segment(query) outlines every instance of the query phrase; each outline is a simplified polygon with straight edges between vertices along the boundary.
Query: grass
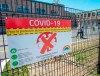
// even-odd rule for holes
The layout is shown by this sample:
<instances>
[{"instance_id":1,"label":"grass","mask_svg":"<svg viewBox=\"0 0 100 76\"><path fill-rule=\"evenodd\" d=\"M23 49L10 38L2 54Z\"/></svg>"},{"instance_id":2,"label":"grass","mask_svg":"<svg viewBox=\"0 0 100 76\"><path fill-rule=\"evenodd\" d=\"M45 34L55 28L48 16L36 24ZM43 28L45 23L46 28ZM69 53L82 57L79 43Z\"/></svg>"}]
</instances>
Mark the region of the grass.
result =
<instances>
[{"instance_id":1,"label":"grass","mask_svg":"<svg viewBox=\"0 0 100 76\"><path fill-rule=\"evenodd\" d=\"M24 66L20 68L11 69L10 62L8 62L4 68L3 72L1 76L14 76L12 75L17 76L30 76L27 66ZM7 67L6 68L6 66L7 66Z\"/></svg>"},{"instance_id":2,"label":"grass","mask_svg":"<svg viewBox=\"0 0 100 76\"><path fill-rule=\"evenodd\" d=\"M75 45L72 46L72 53L71 53L73 57L74 57L77 62L82 63L86 62L87 61L92 59L93 58L98 56L98 49L96 48L98 44L98 39L96 40L91 40L85 41L81 43L79 43ZM93 47L94 47L94 48L93 49Z\"/></svg>"},{"instance_id":3,"label":"grass","mask_svg":"<svg viewBox=\"0 0 100 76\"><path fill-rule=\"evenodd\" d=\"M76 61L79 62L84 62L82 61L87 60L87 56L85 55L79 54L81 55L77 55L76 57Z\"/></svg>"},{"instance_id":4,"label":"grass","mask_svg":"<svg viewBox=\"0 0 100 76\"><path fill-rule=\"evenodd\" d=\"M97 74L97 70L92 69L94 68L97 69L96 64L97 66L98 56L98 50L97 46L99 45L99 39L94 39L92 40L88 40L81 43L78 43L72 46L72 51L71 55L73 56L77 63L82 64L83 70L85 66L85 70L86 68L88 73L90 71L92 70L96 73L91 73L91 76L100 76L100 75Z\"/></svg>"},{"instance_id":5,"label":"grass","mask_svg":"<svg viewBox=\"0 0 100 76\"><path fill-rule=\"evenodd\" d=\"M100 76L100 74L95 75L98 76Z\"/></svg>"}]
</instances>

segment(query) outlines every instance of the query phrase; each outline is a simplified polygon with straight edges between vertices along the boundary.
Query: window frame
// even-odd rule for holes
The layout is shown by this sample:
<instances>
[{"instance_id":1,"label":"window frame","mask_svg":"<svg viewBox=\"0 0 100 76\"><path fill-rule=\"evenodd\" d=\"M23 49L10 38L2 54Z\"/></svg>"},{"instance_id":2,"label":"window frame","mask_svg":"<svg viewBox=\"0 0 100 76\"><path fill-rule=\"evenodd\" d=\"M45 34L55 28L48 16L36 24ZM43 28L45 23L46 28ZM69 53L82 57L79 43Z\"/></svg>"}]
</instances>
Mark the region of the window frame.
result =
<instances>
[{"instance_id":1,"label":"window frame","mask_svg":"<svg viewBox=\"0 0 100 76\"><path fill-rule=\"evenodd\" d=\"M42 8L36 8L36 14L41 14L42 15L46 14L46 10ZM44 11L44 12L43 13L43 11Z\"/></svg>"},{"instance_id":2,"label":"window frame","mask_svg":"<svg viewBox=\"0 0 100 76\"><path fill-rule=\"evenodd\" d=\"M50 13L52 15L56 15L57 13L57 11L53 10L51 10Z\"/></svg>"},{"instance_id":3,"label":"window frame","mask_svg":"<svg viewBox=\"0 0 100 76\"><path fill-rule=\"evenodd\" d=\"M96 12L92 12L92 16L96 16Z\"/></svg>"},{"instance_id":4,"label":"window frame","mask_svg":"<svg viewBox=\"0 0 100 76\"><path fill-rule=\"evenodd\" d=\"M30 7L29 6L21 6L21 5L17 7L17 12L20 13L30 13ZM27 9L25 8L27 7Z\"/></svg>"},{"instance_id":5,"label":"window frame","mask_svg":"<svg viewBox=\"0 0 100 76\"><path fill-rule=\"evenodd\" d=\"M88 17L92 16L91 15L91 13L88 13Z\"/></svg>"},{"instance_id":6,"label":"window frame","mask_svg":"<svg viewBox=\"0 0 100 76\"><path fill-rule=\"evenodd\" d=\"M88 14L84 13L84 17L87 17L87 15Z\"/></svg>"},{"instance_id":7,"label":"window frame","mask_svg":"<svg viewBox=\"0 0 100 76\"><path fill-rule=\"evenodd\" d=\"M6 3L0 3L0 9L1 11L9 11L9 4L6 4ZM5 5L3 6L3 5ZM4 7L5 6L5 7Z\"/></svg>"},{"instance_id":8,"label":"window frame","mask_svg":"<svg viewBox=\"0 0 100 76\"><path fill-rule=\"evenodd\" d=\"M97 16L100 16L100 11L98 11L97 14Z\"/></svg>"}]
</instances>

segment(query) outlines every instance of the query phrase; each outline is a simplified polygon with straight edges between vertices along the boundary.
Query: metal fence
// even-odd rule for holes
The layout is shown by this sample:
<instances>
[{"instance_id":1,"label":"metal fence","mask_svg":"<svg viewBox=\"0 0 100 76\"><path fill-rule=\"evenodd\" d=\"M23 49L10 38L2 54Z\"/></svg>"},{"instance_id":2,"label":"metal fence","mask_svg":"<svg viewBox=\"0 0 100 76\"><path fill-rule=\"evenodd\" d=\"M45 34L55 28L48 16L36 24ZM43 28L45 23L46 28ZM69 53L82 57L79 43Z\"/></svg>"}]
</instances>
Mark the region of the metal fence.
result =
<instances>
[{"instance_id":1,"label":"metal fence","mask_svg":"<svg viewBox=\"0 0 100 76\"><path fill-rule=\"evenodd\" d=\"M97 69L99 74L100 72L99 66L100 68L99 54L100 48L97 48L100 46L99 41L100 43L99 31L98 26L100 26L100 16L96 14L97 12L98 11L92 12L94 11L87 12L85 11L72 8L64 7L64 5L58 4L47 3L43 2L27 0L0 0L0 75L3 76L97 76ZM66 54L58 56L42 61L28 65L19 68L13 69L11 68L9 63L9 59L7 37L5 27L5 23L4 19L5 17L22 18L39 18L54 19L71 20L72 22L72 42L73 40L72 47L72 51ZM78 28L82 28L80 27L84 27L84 38L80 38L80 36L77 36L78 30Z\"/></svg>"}]
</instances>

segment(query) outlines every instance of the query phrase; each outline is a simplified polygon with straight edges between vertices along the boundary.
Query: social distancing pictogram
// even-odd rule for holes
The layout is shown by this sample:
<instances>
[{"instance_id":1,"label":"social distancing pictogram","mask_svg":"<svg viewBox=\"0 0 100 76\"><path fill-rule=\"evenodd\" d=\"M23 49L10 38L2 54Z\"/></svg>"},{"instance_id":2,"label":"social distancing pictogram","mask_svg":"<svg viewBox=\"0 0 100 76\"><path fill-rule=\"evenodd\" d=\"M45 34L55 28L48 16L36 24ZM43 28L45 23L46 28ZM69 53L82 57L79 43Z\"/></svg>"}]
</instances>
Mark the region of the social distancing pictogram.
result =
<instances>
[{"instance_id":1,"label":"social distancing pictogram","mask_svg":"<svg viewBox=\"0 0 100 76\"><path fill-rule=\"evenodd\" d=\"M56 35L58 34L50 32L46 32L42 34L38 37L37 42L38 43L40 39L41 39L41 40L44 44L40 52L42 54L44 54L46 52L52 51L50 50L55 47L54 46L52 43L52 41L57 42L57 40Z\"/></svg>"}]
</instances>

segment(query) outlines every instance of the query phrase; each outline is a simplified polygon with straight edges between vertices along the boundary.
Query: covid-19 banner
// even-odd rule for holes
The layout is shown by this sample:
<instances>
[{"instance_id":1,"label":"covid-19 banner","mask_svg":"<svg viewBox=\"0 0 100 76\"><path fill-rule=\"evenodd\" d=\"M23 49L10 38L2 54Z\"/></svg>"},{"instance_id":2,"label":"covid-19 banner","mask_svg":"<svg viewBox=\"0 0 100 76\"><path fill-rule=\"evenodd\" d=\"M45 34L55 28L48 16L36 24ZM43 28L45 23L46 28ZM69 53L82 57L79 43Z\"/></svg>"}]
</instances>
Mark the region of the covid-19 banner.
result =
<instances>
[{"instance_id":1,"label":"covid-19 banner","mask_svg":"<svg viewBox=\"0 0 100 76\"><path fill-rule=\"evenodd\" d=\"M9 53L10 55L10 60L12 68L20 67L24 65L30 64L41 61L46 59L51 58L55 56L58 56L67 53L71 51L72 38L71 27L71 21L69 20L62 20L48 19L26 18L6 18L5 20L6 26L6 30L8 42Z\"/></svg>"}]
</instances>

